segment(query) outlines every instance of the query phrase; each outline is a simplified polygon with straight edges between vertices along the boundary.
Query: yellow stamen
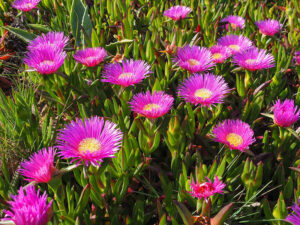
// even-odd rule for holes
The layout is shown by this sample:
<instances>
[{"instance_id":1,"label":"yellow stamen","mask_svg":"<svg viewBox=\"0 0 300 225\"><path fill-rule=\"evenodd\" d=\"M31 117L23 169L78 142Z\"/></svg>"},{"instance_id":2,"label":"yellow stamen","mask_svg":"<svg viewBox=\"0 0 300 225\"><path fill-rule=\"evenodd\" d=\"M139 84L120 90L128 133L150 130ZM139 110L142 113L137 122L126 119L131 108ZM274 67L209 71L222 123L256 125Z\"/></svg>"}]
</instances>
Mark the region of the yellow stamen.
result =
<instances>
[{"instance_id":1,"label":"yellow stamen","mask_svg":"<svg viewBox=\"0 0 300 225\"><path fill-rule=\"evenodd\" d=\"M232 23L230 24L232 28L232 29L236 29L237 27L237 25Z\"/></svg>"},{"instance_id":2,"label":"yellow stamen","mask_svg":"<svg viewBox=\"0 0 300 225\"><path fill-rule=\"evenodd\" d=\"M223 55L220 53L216 53L212 55L213 60L214 59L218 59L222 57Z\"/></svg>"},{"instance_id":3,"label":"yellow stamen","mask_svg":"<svg viewBox=\"0 0 300 225\"><path fill-rule=\"evenodd\" d=\"M187 62L192 66L199 65L200 64L199 61L198 61L194 59L189 59Z\"/></svg>"},{"instance_id":4,"label":"yellow stamen","mask_svg":"<svg viewBox=\"0 0 300 225\"><path fill-rule=\"evenodd\" d=\"M123 73L119 75L119 78L124 79L125 78L129 78L133 76L133 73L129 73L131 72L127 73Z\"/></svg>"},{"instance_id":5,"label":"yellow stamen","mask_svg":"<svg viewBox=\"0 0 300 225\"><path fill-rule=\"evenodd\" d=\"M79 144L79 149L78 147L79 152L83 153L87 153L87 151L92 152L94 152L100 150L101 146L101 145L97 139L93 138L86 138L82 140Z\"/></svg>"},{"instance_id":6,"label":"yellow stamen","mask_svg":"<svg viewBox=\"0 0 300 225\"><path fill-rule=\"evenodd\" d=\"M194 93L195 97L198 97L204 99L210 98L212 96L212 92L209 90L205 88L201 88L201 89L196 90L195 95Z\"/></svg>"},{"instance_id":7,"label":"yellow stamen","mask_svg":"<svg viewBox=\"0 0 300 225\"><path fill-rule=\"evenodd\" d=\"M152 111L154 109L158 109L161 107L159 105L154 103L150 103L150 104L145 105L143 109L145 111Z\"/></svg>"},{"instance_id":8,"label":"yellow stamen","mask_svg":"<svg viewBox=\"0 0 300 225\"><path fill-rule=\"evenodd\" d=\"M49 65L51 66L55 63L53 61L49 60L45 60L41 62L40 65Z\"/></svg>"},{"instance_id":9,"label":"yellow stamen","mask_svg":"<svg viewBox=\"0 0 300 225\"><path fill-rule=\"evenodd\" d=\"M247 64L252 64L256 62L257 61L253 59L249 59L245 61Z\"/></svg>"},{"instance_id":10,"label":"yellow stamen","mask_svg":"<svg viewBox=\"0 0 300 225\"><path fill-rule=\"evenodd\" d=\"M230 133L226 136L226 140L231 144L229 145L232 145L236 147L242 144L243 142L243 138L239 135L235 133Z\"/></svg>"},{"instance_id":11,"label":"yellow stamen","mask_svg":"<svg viewBox=\"0 0 300 225\"><path fill-rule=\"evenodd\" d=\"M236 51L240 51L240 46L236 45L229 45L228 47L231 49Z\"/></svg>"}]
</instances>

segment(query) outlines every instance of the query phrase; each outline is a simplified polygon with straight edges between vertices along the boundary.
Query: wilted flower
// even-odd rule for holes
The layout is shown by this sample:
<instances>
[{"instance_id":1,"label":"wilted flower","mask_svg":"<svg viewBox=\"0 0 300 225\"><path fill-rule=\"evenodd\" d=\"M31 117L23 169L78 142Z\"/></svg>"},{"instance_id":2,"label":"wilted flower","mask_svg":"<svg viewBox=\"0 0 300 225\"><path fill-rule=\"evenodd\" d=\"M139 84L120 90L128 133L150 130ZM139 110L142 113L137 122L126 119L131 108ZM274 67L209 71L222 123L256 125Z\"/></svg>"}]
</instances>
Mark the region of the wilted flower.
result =
<instances>
[{"instance_id":1,"label":"wilted flower","mask_svg":"<svg viewBox=\"0 0 300 225\"><path fill-rule=\"evenodd\" d=\"M163 15L168 17L175 21L179 21L178 20L186 18L189 13L192 12L191 8L185 6L181 6L177 5L179 6L174 6L165 11Z\"/></svg>"},{"instance_id":2,"label":"wilted flower","mask_svg":"<svg viewBox=\"0 0 300 225\"><path fill-rule=\"evenodd\" d=\"M248 124L240 120L229 120L229 119L224 121L220 124L215 127L214 128L212 132L215 137L214 140L218 142L220 142L226 145L231 149L235 149L239 150L243 152L245 150L243 149L248 149L251 144L255 142L255 138L253 137L254 133L253 131Z\"/></svg>"},{"instance_id":3,"label":"wilted flower","mask_svg":"<svg viewBox=\"0 0 300 225\"><path fill-rule=\"evenodd\" d=\"M178 48L176 57L175 57L173 61L178 64L182 68L187 70L192 73L206 71L211 69L211 67L215 66L215 65L212 59L212 55L210 51L204 47L194 46L188 46L188 45L182 48Z\"/></svg>"},{"instance_id":4,"label":"wilted flower","mask_svg":"<svg viewBox=\"0 0 300 225\"><path fill-rule=\"evenodd\" d=\"M272 36L276 33L281 29L282 25L276 20L266 19L268 20L264 20L255 22L256 26L259 28L260 33L264 34L268 36Z\"/></svg>"},{"instance_id":5,"label":"wilted flower","mask_svg":"<svg viewBox=\"0 0 300 225\"><path fill-rule=\"evenodd\" d=\"M44 74L51 74L57 71L59 67L63 64L67 54L59 49L55 48L44 48L42 49L38 49L31 51L27 52L27 53L24 59L24 63L28 65L28 66L36 69L39 73Z\"/></svg>"},{"instance_id":6,"label":"wilted flower","mask_svg":"<svg viewBox=\"0 0 300 225\"><path fill-rule=\"evenodd\" d=\"M274 58L271 54L267 54L265 50L263 49L252 48L247 50L246 50L237 54L233 56L233 60L232 61L239 66L250 71L254 71L264 69L270 68L274 67Z\"/></svg>"},{"instance_id":7,"label":"wilted flower","mask_svg":"<svg viewBox=\"0 0 300 225\"><path fill-rule=\"evenodd\" d=\"M217 176L216 175L214 182L212 182L209 178L205 178L209 181L200 183L192 181L190 184L191 188L191 190L189 193L194 197L199 199L204 198L205 200L211 196L212 196L217 193L223 194L223 189L226 185L221 181L219 180Z\"/></svg>"},{"instance_id":8,"label":"wilted flower","mask_svg":"<svg viewBox=\"0 0 300 225\"><path fill-rule=\"evenodd\" d=\"M94 117L87 119L82 120L80 119L73 121L64 128L60 130L58 137L58 149L60 150L59 155L65 159L72 158L71 162L77 162L77 164L82 162L87 166L90 164L94 166L98 166L102 162L104 158L109 158L114 157L115 152L119 151L122 140L122 133L117 127L117 125L109 121L103 121L105 120L94 115Z\"/></svg>"},{"instance_id":9,"label":"wilted flower","mask_svg":"<svg viewBox=\"0 0 300 225\"><path fill-rule=\"evenodd\" d=\"M292 205L293 213L287 216L285 220L286 221L291 223L295 225L300 225L300 208L297 203L294 203L293 207Z\"/></svg>"},{"instance_id":10,"label":"wilted flower","mask_svg":"<svg viewBox=\"0 0 300 225\"><path fill-rule=\"evenodd\" d=\"M17 195L11 195L12 201L8 202L10 206L10 210L4 210L5 216L4 220L11 220L17 225L46 225L48 221L48 217L47 212L50 207L51 207L52 201L47 205L47 194L45 193L41 195L39 189L36 193L34 186L28 186L26 187L21 187L19 190Z\"/></svg>"},{"instance_id":11,"label":"wilted flower","mask_svg":"<svg viewBox=\"0 0 300 225\"><path fill-rule=\"evenodd\" d=\"M282 102L279 100L278 100L275 102L273 111L274 113L274 123L282 127L288 127L298 121L300 114L300 110L294 105L294 101L289 99L287 99Z\"/></svg>"},{"instance_id":12,"label":"wilted flower","mask_svg":"<svg viewBox=\"0 0 300 225\"><path fill-rule=\"evenodd\" d=\"M126 60L126 59L121 63L109 64L104 67L103 77L102 82L106 82L119 85L126 87L141 82L147 75L151 73L150 66L145 62L141 60Z\"/></svg>"},{"instance_id":13,"label":"wilted flower","mask_svg":"<svg viewBox=\"0 0 300 225\"><path fill-rule=\"evenodd\" d=\"M46 149L45 147L45 149L41 149L39 152L35 153L30 157L28 161L23 162L20 164L21 168L19 171L26 179L24 179L30 182L32 182L33 181L37 183L47 183L51 180L53 175L56 170L53 165L55 154L55 152L53 148Z\"/></svg>"},{"instance_id":14,"label":"wilted flower","mask_svg":"<svg viewBox=\"0 0 300 225\"><path fill-rule=\"evenodd\" d=\"M157 92L154 92L152 96L149 90L145 93L140 93L134 96L133 97L131 101L128 103L131 105L132 111L133 111L142 115L148 118L156 118L160 117L164 115L169 111L172 106L174 100L173 97L161 91Z\"/></svg>"},{"instance_id":15,"label":"wilted flower","mask_svg":"<svg viewBox=\"0 0 300 225\"><path fill-rule=\"evenodd\" d=\"M195 105L201 104L203 106L210 106L215 104L222 103L225 96L229 91L229 89L225 81L222 76L217 76L213 74L207 73L205 74L196 74L184 80L182 84L178 87L178 94L186 101L191 103Z\"/></svg>"},{"instance_id":16,"label":"wilted flower","mask_svg":"<svg viewBox=\"0 0 300 225\"><path fill-rule=\"evenodd\" d=\"M69 39L69 38L64 36L63 32L49 32L45 35L46 34L41 34L43 35L39 36L30 42L27 48L31 51L34 50L38 49L51 48L56 48L62 50L63 50L67 43Z\"/></svg>"},{"instance_id":17,"label":"wilted flower","mask_svg":"<svg viewBox=\"0 0 300 225\"><path fill-rule=\"evenodd\" d=\"M35 8L36 8L36 7L41 0L16 0L12 3L12 7L19 10L26 12L31 10Z\"/></svg>"},{"instance_id":18,"label":"wilted flower","mask_svg":"<svg viewBox=\"0 0 300 225\"><path fill-rule=\"evenodd\" d=\"M296 64L300 65L300 51L299 51L295 53L295 55L294 59L296 62Z\"/></svg>"},{"instance_id":19,"label":"wilted flower","mask_svg":"<svg viewBox=\"0 0 300 225\"><path fill-rule=\"evenodd\" d=\"M75 60L84 65L88 67L92 67L96 66L102 62L105 58L107 55L107 53L104 48L98 47L96 48L88 48L81 50L77 51L73 56Z\"/></svg>"},{"instance_id":20,"label":"wilted flower","mask_svg":"<svg viewBox=\"0 0 300 225\"><path fill-rule=\"evenodd\" d=\"M229 23L232 28L233 29L239 28L242 29L245 27L245 19L243 17L232 15L230 15L221 20L221 22L227 22L226 28L228 29L228 28Z\"/></svg>"},{"instance_id":21,"label":"wilted flower","mask_svg":"<svg viewBox=\"0 0 300 225\"><path fill-rule=\"evenodd\" d=\"M212 60L216 63L223 63L229 56L230 58L231 52L226 46L216 45L214 46L209 49L212 55Z\"/></svg>"},{"instance_id":22,"label":"wilted flower","mask_svg":"<svg viewBox=\"0 0 300 225\"><path fill-rule=\"evenodd\" d=\"M253 44L248 38L241 35L227 35L218 39L217 44L220 45L228 47L233 55L239 52L241 52L251 47L252 47Z\"/></svg>"}]
</instances>

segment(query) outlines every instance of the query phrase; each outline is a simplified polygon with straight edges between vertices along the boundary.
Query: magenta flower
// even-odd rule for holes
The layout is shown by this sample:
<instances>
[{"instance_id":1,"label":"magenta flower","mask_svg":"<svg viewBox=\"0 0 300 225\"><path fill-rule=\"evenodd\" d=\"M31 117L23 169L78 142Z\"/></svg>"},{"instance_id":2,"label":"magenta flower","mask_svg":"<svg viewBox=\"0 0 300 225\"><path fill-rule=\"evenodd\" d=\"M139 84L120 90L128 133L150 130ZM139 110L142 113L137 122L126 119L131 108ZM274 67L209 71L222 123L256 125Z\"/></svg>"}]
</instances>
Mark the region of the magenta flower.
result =
<instances>
[{"instance_id":1,"label":"magenta flower","mask_svg":"<svg viewBox=\"0 0 300 225\"><path fill-rule=\"evenodd\" d=\"M26 177L25 181L26 180L30 182L35 181L33 182L40 183L48 183L52 178L56 170L53 165L55 154L55 152L53 148L45 149L47 148L45 148L36 153L33 154L28 161L23 162L20 164L21 168L19 171L20 172L22 176Z\"/></svg>"},{"instance_id":2,"label":"magenta flower","mask_svg":"<svg viewBox=\"0 0 300 225\"><path fill-rule=\"evenodd\" d=\"M121 63L109 64L104 67L103 77L102 82L106 82L126 87L139 83L151 73L150 66L145 62L141 60L134 60L130 59L132 60L125 60Z\"/></svg>"},{"instance_id":3,"label":"magenta flower","mask_svg":"<svg viewBox=\"0 0 300 225\"><path fill-rule=\"evenodd\" d=\"M248 38L241 35L227 35L218 39L217 44L219 45L228 47L229 49L233 55L239 52L241 52L253 46L253 44Z\"/></svg>"},{"instance_id":4,"label":"magenta flower","mask_svg":"<svg viewBox=\"0 0 300 225\"><path fill-rule=\"evenodd\" d=\"M114 154L119 151L122 140L122 133L117 127L117 125L109 121L103 121L105 120L94 115L94 117L87 119L82 120L80 119L73 121L64 128L60 132L58 136L58 147L60 151L59 154L64 159L72 158L71 163L76 162L78 164L82 162L87 166L90 164L94 166L99 166L99 163L103 162L103 158L110 158L114 157Z\"/></svg>"},{"instance_id":5,"label":"magenta flower","mask_svg":"<svg viewBox=\"0 0 300 225\"><path fill-rule=\"evenodd\" d=\"M10 206L10 210L4 210L5 216L4 220L11 220L17 225L46 225L48 221L48 217L47 212L50 208L52 204L52 200L48 205L47 202L47 193L43 193L41 196L39 189L36 193L34 186L29 186L22 188L20 188L17 195L11 195L12 201L8 202Z\"/></svg>"},{"instance_id":6,"label":"magenta flower","mask_svg":"<svg viewBox=\"0 0 300 225\"><path fill-rule=\"evenodd\" d=\"M144 117L151 118L156 118L160 117L164 115L169 111L172 106L174 100L173 97L161 91L157 92L154 92L152 96L149 90L145 93L140 93L134 96L133 97L131 101L129 103L133 111L144 116Z\"/></svg>"},{"instance_id":7,"label":"magenta flower","mask_svg":"<svg viewBox=\"0 0 300 225\"><path fill-rule=\"evenodd\" d=\"M274 67L274 58L271 54L267 54L265 50L256 48L251 48L249 49L244 51L237 54L233 56L233 62L237 65L241 67L250 71L254 71L264 69L270 68Z\"/></svg>"},{"instance_id":8,"label":"magenta flower","mask_svg":"<svg viewBox=\"0 0 300 225\"><path fill-rule=\"evenodd\" d=\"M282 102L279 100L278 100L275 102L273 111L274 113L274 123L282 127L288 127L298 121L300 114L300 110L294 105L294 101L289 99L287 99Z\"/></svg>"},{"instance_id":9,"label":"magenta flower","mask_svg":"<svg viewBox=\"0 0 300 225\"><path fill-rule=\"evenodd\" d=\"M43 35L39 36L30 42L27 48L31 51L38 49L51 48L56 48L61 50L62 51L66 45L69 40L69 38L64 36L63 32L49 32L45 35L46 34L41 34Z\"/></svg>"},{"instance_id":10,"label":"magenta flower","mask_svg":"<svg viewBox=\"0 0 300 225\"><path fill-rule=\"evenodd\" d=\"M228 25L229 25L229 23L232 28L233 29L239 28L242 29L245 27L245 19L243 17L232 15L230 15L221 20L221 22L225 22L228 23L226 26L227 31L228 29Z\"/></svg>"},{"instance_id":11,"label":"magenta flower","mask_svg":"<svg viewBox=\"0 0 300 225\"><path fill-rule=\"evenodd\" d=\"M173 59L174 63L178 63L178 65L182 68L187 70L192 73L206 71L211 69L215 64L212 59L212 55L209 50L203 47L194 46L190 46L186 46L177 50L177 56Z\"/></svg>"},{"instance_id":12,"label":"magenta flower","mask_svg":"<svg viewBox=\"0 0 300 225\"><path fill-rule=\"evenodd\" d=\"M278 32L281 29L282 25L276 20L266 19L268 20L264 20L255 22L256 26L259 28L260 33L264 34L268 36L272 36Z\"/></svg>"},{"instance_id":13,"label":"magenta flower","mask_svg":"<svg viewBox=\"0 0 300 225\"><path fill-rule=\"evenodd\" d=\"M230 58L231 52L227 47L219 45L216 45L212 47L211 46L210 51L212 55L212 60L216 63L223 63L229 56Z\"/></svg>"},{"instance_id":14,"label":"magenta flower","mask_svg":"<svg viewBox=\"0 0 300 225\"><path fill-rule=\"evenodd\" d=\"M195 105L201 104L201 106L210 106L215 104L222 103L225 96L229 91L229 89L225 81L222 76L217 76L213 74L207 73L205 74L195 74L189 78L185 79L178 89L178 94L186 101L191 103Z\"/></svg>"},{"instance_id":15,"label":"magenta flower","mask_svg":"<svg viewBox=\"0 0 300 225\"><path fill-rule=\"evenodd\" d=\"M300 65L300 51L298 51L295 53L294 60L295 60L297 65Z\"/></svg>"},{"instance_id":16,"label":"magenta flower","mask_svg":"<svg viewBox=\"0 0 300 225\"><path fill-rule=\"evenodd\" d=\"M285 220L286 221L294 225L300 225L300 208L297 203L294 203L293 207L292 205L293 213L287 216Z\"/></svg>"},{"instance_id":17,"label":"magenta flower","mask_svg":"<svg viewBox=\"0 0 300 225\"><path fill-rule=\"evenodd\" d=\"M189 13L192 12L191 8L185 6L181 6L177 5L179 6L174 6L165 11L163 15L168 17L175 21L179 21L178 20L186 18Z\"/></svg>"},{"instance_id":18,"label":"magenta flower","mask_svg":"<svg viewBox=\"0 0 300 225\"><path fill-rule=\"evenodd\" d=\"M12 7L19 10L26 12L31 10L35 8L36 8L36 7L41 0L16 0L12 3Z\"/></svg>"},{"instance_id":19,"label":"magenta flower","mask_svg":"<svg viewBox=\"0 0 300 225\"><path fill-rule=\"evenodd\" d=\"M189 193L194 197L199 199L204 198L205 200L211 196L212 196L217 193L223 194L223 189L226 185L221 181L219 180L217 176L215 176L215 179L213 183L209 178L205 178L209 181L207 182L200 183L192 181L192 183L190 183L191 189L191 190Z\"/></svg>"},{"instance_id":20,"label":"magenta flower","mask_svg":"<svg viewBox=\"0 0 300 225\"><path fill-rule=\"evenodd\" d=\"M107 55L107 53L104 48L98 47L96 48L88 48L81 50L77 51L73 56L75 60L84 65L88 67L92 67L96 66L102 62L103 62L105 58Z\"/></svg>"},{"instance_id":21,"label":"magenta flower","mask_svg":"<svg viewBox=\"0 0 300 225\"><path fill-rule=\"evenodd\" d=\"M28 65L29 67L34 68L40 73L43 74L50 74L55 73L64 62L65 58L66 58L67 54L59 49L55 48L45 48L43 49L39 49L27 52L27 53L24 59L24 63Z\"/></svg>"},{"instance_id":22,"label":"magenta flower","mask_svg":"<svg viewBox=\"0 0 300 225\"><path fill-rule=\"evenodd\" d=\"M248 124L240 120L229 120L229 119L224 121L220 124L215 127L212 132L215 137L214 140L218 142L222 143L226 145L231 149L241 150L243 153L244 149L248 149L251 144L255 142L255 138L253 137L254 133L253 131Z\"/></svg>"}]
</instances>

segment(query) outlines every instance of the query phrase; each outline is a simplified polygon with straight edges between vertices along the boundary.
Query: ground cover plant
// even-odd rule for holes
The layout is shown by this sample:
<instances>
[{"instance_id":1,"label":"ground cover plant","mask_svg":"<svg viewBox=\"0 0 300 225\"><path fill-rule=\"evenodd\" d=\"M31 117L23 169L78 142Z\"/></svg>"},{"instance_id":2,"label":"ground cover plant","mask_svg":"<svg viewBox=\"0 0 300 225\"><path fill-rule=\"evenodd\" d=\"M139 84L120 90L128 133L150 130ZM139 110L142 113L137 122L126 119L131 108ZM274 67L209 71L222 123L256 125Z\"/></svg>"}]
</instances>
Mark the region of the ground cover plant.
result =
<instances>
[{"instance_id":1,"label":"ground cover plant","mask_svg":"<svg viewBox=\"0 0 300 225\"><path fill-rule=\"evenodd\" d=\"M0 224L33 225L76 224L129 224L185 225L200 224L214 225L229 224L300 224L300 158L299 118L300 91L300 4L297 0L285 1L252 1L167 0L0 0L0 64L0 135Z\"/></svg>"}]
</instances>

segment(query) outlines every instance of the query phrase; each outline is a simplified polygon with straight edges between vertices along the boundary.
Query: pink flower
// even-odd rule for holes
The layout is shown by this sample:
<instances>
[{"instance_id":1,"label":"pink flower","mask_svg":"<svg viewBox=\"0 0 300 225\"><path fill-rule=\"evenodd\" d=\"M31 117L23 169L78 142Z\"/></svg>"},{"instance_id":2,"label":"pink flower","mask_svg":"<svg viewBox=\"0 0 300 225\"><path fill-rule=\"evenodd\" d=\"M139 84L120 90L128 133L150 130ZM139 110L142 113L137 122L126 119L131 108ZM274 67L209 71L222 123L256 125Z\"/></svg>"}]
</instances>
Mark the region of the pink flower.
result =
<instances>
[{"instance_id":1,"label":"pink flower","mask_svg":"<svg viewBox=\"0 0 300 225\"><path fill-rule=\"evenodd\" d=\"M259 21L255 22L256 25L259 29L260 33L264 34L268 36L272 36L278 32L281 29L282 25L276 20L266 19L268 20Z\"/></svg>"},{"instance_id":2,"label":"pink flower","mask_svg":"<svg viewBox=\"0 0 300 225\"><path fill-rule=\"evenodd\" d=\"M152 96L149 90L145 93L140 93L134 96L133 97L131 101L129 103L133 111L142 115L148 118L156 118L160 117L164 115L169 111L172 106L174 100L173 97L161 91L157 92L154 92Z\"/></svg>"},{"instance_id":3,"label":"pink flower","mask_svg":"<svg viewBox=\"0 0 300 225\"><path fill-rule=\"evenodd\" d=\"M99 166L99 163L103 162L103 158L110 158L114 157L114 154L119 151L121 145L122 139L122 133L117 127L117 125L109 121L104 121L104 119L96 116L88 119L87 118L83 120L79 119L73 121L60 131L57 139L59 154L63 159L67 159L72 158L71 163L76 162L78 164L82 162L87 166L90 164L94 166Z\"/></svg>"},{"instance_id":4,"label":"pink flower","mask_svg":"<svg viewBox=\"0 0 300 225\"><path fill-rule=\"evenodd\" d=\"M151 73L150 66L145 62L141 60L134 60L130 59L132 60L125 60L121 63L123 64L117 63L113 64L109 64L104 67L103 77L102 82L106 82L126 87L139 83Z\"/></svg>"},{"instance_id":5,"label":"pink flower","mask_svg":"<svg viewBox=\"0 0 300 225\"><path fill-rule=\"evenodd\" d=\"M297 65L300 65L300 51L298 51L295 53L294 60L295 60Z\"/></svg>"},{"instance_id":6,"label":"pink flower","mask_svg":"<svg viewBox=\"0 0 300 225\"><path fill-rule=\"evenodd\" d=\"M286 221L294 225L300 225L300 208L297 203L293 203L295 204L292 206L293 213L287 216L285 220ZM299 200L298 201L299 203Z\"/></svg>"},{"instance_id":7,"label":"pink flower","mask_svg":"<svg viewBox=\"0 0 300 225\"><path fill-rule=\"evenodd\" d=\"M62 51L66 45L69 39L69 38L64 36L63 32L48 32L46 35L44 34L41 35L36 38L29 43L27 48L31 51L39 49L40 50L46 48L55 48Z\"/></svg>"},{"instance_id":8,"label":"pink flower","mask_svg":"<svg viewBox=\"0 0 300 225\"><path fill-rule=\"evenodd\" d=\"M245 19L243 17L232 15L230 15L220 21L222 22L226 22L228 23L226 26L226 27L228 31L228 25L229 23L230 24L233 30L234 29L238 28L243 29L245 26Z\"/></svg>"},{"instance_id":9,"label":"pink flower","mask_svg":"<svg viewBox=\"0 0 300 225\"><path fill-rule=\"evenodd\" d=\"M56 170L53 165L55 155L55 151L51 148L47 149L45 148L36 153L33 154L28 161L23 162L20 164L21 168L19 171L26 179L24 179L30 182L32 182L33 181L37 183L48 183L52 178L52 177Z\"/></svg>"},{"instance_id":10,"label":"pink flower","mask_svg":"<svg viewBox=\"0 0 300 225\"><path fill-rule=\"evenodd\" d=\"M223 63L227 58L231 56L231 52L227 47L219 45L216 45L212 47L211 46L210 51L212 55L212 60L216 63Z\"/></svg>"},{"instance_id":11,"label":"pink flower","mask_svg":"<svg viewBox=\"0 0 300 225\"><path fill-rule=\"evenodd\" d=\"M279 100L278 100L275 102L273 111L274 113L274 122L279 126L284 127L288 127L298 121L300 114L300 110L294 105L294 101L289 99L287 99L282 102Z\"/></svg>"},{"instance_id":12,"label":"pink flower","mask_svg":"<svg viewBox=\"0 0 300 225\"><path fill-rule=\"evenodd\" d=\"M248 38L241 35L227 35L218 39L217 44L223 46L228 47L231 52L232 55L241 52L250 48L254 45L253 44Z\"/></svg>"},{"instance_id":13,"label":"pink flower","mask_svg":"<svg viewBox=\"0 0 300 225\"><path fill-rule=\"evenodd\" d=\"M211 52L207 49L203 47L195 46L190 46L186 46L177 50L177 54L173 61L178 64L181 68L185 69L192 73L206 71L211 69L215 64L213 61Z\"/></svg>"},{"instance_id":14,"label":"pink flower","mask_svg":"<svg viewBox=\"0 0 300 225\"><path fill-rule=\"evenodd\" d=\"M19 10L26 12L31 10L35 8L36 8L36 7L41 0L16 0L12 3L12 7Z\"/></svg>"},{"instance_id":15,"label":"pink flower","mask_svg":"<svg viewBox=\"0 0 300 225\"><path fill-rule=\"evenodd\" d=\"M186 18L189 13L192 12L191 8L185 6L181 6L177 5L179 6L174 6L165 11L163 15L168 17L175 21L179 21L178 20Z\"/></svg>"},{"instance_id":16,"label":"pink flower","mask_svg":"<svg viewBox=\"0 0 300 225\"><path fill-rule=\"evenodd\" d=\"M253 137L254 133L253 131L248 124L240 120L229 120L229 119L224 121L220 124L213 128L212 132L215 137L214 140L218 142L222 143L226 145L231 149L234 149L239 150L243 152L246 148L247 150L251 144L255 142L255 138Z\"/></svg>"},{"instance_id":17,"label":"pink flower","mask_svg":"<svg viewBox=\"0 0 300 225\"><path fill-rule=\"evenodd\" d=\"M6 215L4 220L11 220L17 225L46 225L48 221L48 217L47 212L50 208L52 204L52 200L48 205L47 202L47 194L45 193L41 195L39 189L36 193L34 186L29 186L22 188L20 188L17 195L11 195L12 201L8 202L10 206L10 210L3 210Z\"/></svg>"},{"instance_id":18,"label":"pink flower","mask_svg":"<svg viewBox=\"0 0 300 225\"><path fill-rule=\"evenodd\" d=\"M96 66L102 62L103 62L105 58L107 55L107 53L104 48L98 47L96 48L88 48L81 50L77 51L73 56L75 60L84 65L88 67L92 67Z\"/></svg>"},{"instance_id":19,"label":"pink flower","mask_svg":"<svg viewBox=\"0 0 300 225\"><path fill-rule=\"evenodd\" d=\"M265 50L263 49L251 48L249 49L244 51L237 54L233 56L233 60L232 61L237 65L241 67L250 71L254 71L258 70L271 68L274 67L274 58L271 54L267 54Z\"/></svg>"},{"instance_id":20,"label":"pink flower","mask_svg":"<svg viewBox=\"0 0 300 225\"><path fill-rule=\"evenodd\" d=\"M205 178L209 181L208 182L198 183L198 181L196 182L192 181L192 183L190 183L191 187L191 191L189 193L194 197L199 199L204 198L205 200L211 196L212 196L217 193L221 194L223 193L223 189L226 185L221 181L219 180L217 176L216 175L214 182L212 182L209 178Z\"/></svg>"},{"instance_id":21,"label":"pink flower","mask_svg":"<svg viewBox=\"0 0 300 225\"><path fill-rule=\"evenodd\" d=\"M229 89L225 81L222 76L217 76L213 74L207 73L205 74L195 74L189 78L185 79L178 89L178 94L186 101L191 103L195 105L201 104L203 106L210 106L215 104L222 103L225 96L229 91Z\"/></svg>"}]
</instances>

